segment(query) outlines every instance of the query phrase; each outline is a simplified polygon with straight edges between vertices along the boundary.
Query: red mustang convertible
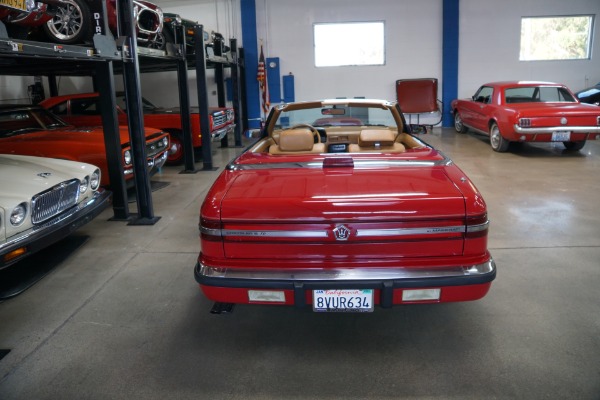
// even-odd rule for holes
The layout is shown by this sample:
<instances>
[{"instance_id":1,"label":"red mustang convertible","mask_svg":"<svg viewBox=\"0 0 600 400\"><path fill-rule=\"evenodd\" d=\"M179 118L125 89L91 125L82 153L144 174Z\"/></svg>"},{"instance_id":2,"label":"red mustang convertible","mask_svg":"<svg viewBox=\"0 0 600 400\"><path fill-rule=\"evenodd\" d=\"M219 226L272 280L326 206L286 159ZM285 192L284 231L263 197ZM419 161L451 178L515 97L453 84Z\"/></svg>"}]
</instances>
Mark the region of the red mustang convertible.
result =
<instances>
[{"instance_id":1,"label":"red mustang convertible","mask_svg":"<svg viewBox=\"0 0 600 400\"><path fill-rule=\"evenodd\" d=\"M600 111L597 107L580 103L572 92L565 85L545 82L496 82L483 85L471 99L456 99L451 104L456 132L463 133L470 129L490 136L491 149L500 152L507 151L511 142L562 142L567 150L580 150L585 144L587 140L600 139Z\"/></svg>"},{"instance_id":2,"label":"red mustang convertible","mask_svg":"<svg viewBox=\"0 0 600 400\"><path fill-rule=\"evenodd\" d=\"M282 104L271 110L260 139L227 166L208 192L200 212L201 250L195 270L195 277L206 297L216 302L213 312L227 311L234 303L311 306L314 311L373 311L375 306L388 307L399 304L431 303L476 300L486 295L496 274L495 264L487 248L488 220L485 202L473 183L448 157L409 134L398 103L380 100L335 100ZM361 125L334 124L344 115L360 119ZM325 119L323 126L311 124Z\"/></svg>"}]
</instances>

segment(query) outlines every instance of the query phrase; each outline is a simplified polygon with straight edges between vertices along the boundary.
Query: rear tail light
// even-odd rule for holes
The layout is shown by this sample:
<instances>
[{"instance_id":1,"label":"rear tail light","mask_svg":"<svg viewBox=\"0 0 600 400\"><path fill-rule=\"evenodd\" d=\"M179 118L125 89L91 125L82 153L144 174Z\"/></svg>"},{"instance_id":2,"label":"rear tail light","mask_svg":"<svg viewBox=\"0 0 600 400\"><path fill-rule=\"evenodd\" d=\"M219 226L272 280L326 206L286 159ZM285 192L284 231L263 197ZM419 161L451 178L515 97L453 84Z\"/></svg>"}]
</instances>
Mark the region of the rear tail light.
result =
<instances>
[{"instance_id":1,"label":"rear tail light","mask_svg":"<svg viewBox=\"0 0 600 400\"><path fill-rule=\"evenodd\" d=\"M519 121L519 126L522 127L531 127L531 120L528 118L520 118Z\"/></svg>"},{"instance_id":2,"label":"rear tail light","mask_svg":"<svg viewBox=\"0 0 600 400\"><path fill-rule=\"evenodd\" d=\"M221 222L217 220L212 220L204 218L201 218L199 227L202 240L215 241L221 241L222 237L222 229Z\"/></svg>"},{"instance_id":3,"label":"rear tail light","mask_svg":"<svg viewBox=\"0 0 600 400\"><path fill-rule=\"evenodd\" d=\"M487 214L483 214L483 215L471 217L467 217L466 232L465 234L466 238L472 238L483 237L488 234L489 221L487 217Z\"/></svg>"}]
</instances>

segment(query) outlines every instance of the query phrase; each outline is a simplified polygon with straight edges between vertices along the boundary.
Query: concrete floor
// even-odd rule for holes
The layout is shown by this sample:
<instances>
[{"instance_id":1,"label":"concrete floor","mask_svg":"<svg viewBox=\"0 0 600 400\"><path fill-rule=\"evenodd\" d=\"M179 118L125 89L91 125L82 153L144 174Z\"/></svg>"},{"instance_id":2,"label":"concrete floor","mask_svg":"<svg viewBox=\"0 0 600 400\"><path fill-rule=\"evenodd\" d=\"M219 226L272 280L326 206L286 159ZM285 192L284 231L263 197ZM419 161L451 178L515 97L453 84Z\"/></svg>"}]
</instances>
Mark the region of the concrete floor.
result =
<instances>
[{"instance_id":1,"label":"concrete floor","mask_svg":"<svg viewBox=\"0 0 600 400\"><path fill-rule=\"evenodd\" d=\"M498 275L489 294L478 302L409 306L375 310L372 314L316 314L307 310L262 306L237 306L233 314L210 315L211 303L202 297L193 278L193 269L199 248L197 220L200 202L219 171L190 175L178 174L181 168L167 168L154 179L171 183L153 194L155 215L163 217L153 226L129 226L122 222L109 222L111 209L78 232L91 238L34 287L0 305L0 349L12 349L0 363L0 399L388 399L393 398L466 399L499 398L532 399L600 399L600 142L589 142L581 152L566 153L560 144L524 145L511 153L493 153L485 137L438 129L421 137L449 155L473 179L488 203L491 225L489 247L498 265ZM217 149L214 162L220 169L241 149Z\"/></svg>"}]
</instances>

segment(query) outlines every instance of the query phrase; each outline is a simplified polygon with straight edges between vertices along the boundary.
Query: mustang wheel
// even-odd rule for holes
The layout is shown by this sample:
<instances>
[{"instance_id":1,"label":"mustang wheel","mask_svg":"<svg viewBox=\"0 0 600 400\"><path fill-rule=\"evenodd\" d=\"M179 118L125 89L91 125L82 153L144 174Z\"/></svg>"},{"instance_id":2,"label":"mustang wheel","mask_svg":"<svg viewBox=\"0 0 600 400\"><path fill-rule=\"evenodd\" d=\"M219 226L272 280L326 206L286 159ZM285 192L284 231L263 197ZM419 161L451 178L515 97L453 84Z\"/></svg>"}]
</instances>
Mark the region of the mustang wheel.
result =
<instances>
[{"instance_id":1,"label":"mustang wheel","mask_svg":"<svg viewBox=\"0 0 600 400\"><path fill-rule=\"evenodd\" d=\"M461 133L466 133L468 129L463 123L459 113L457 109L454 112L454 125L456 132Z\"/></svg>"},{"instance_id":2,"label":"mustang wheel","mask_svg":"<svg viewBox=\"0 0 600 400\"><path fill-rule=\"evenodd\" d=\"M91 39L91 30L92 20L89 8L84 0L65 0L63 4L56 7L56 15L43 26L44 31L51 40L58 43L67 44L74 44L81 43Z\"/></svg>"},{"instance_id":3,"label":"mustang wheel","mask_svg":"<svg viewBox=\"0 0 600 400\"><path fill-rule=\"evenodd\" d=\"M490 130L490 143L493 150L499 152L507 152L510 142L504 138L502 136L498 127L496 123L492 123Z\"/></svg>"},{"instance_id":4,"label":"mustang wheel","mask_svg":"<svg viewBox=\"0 0 600 400\"><path fill-rule=\"evenodd\" d=\"M586 142L586 140L582 140L584 141L572 142L573 141L563 142L563 144L567 150L571 150L576 151L581 150L584 146Z\"/></svg>"}]
</instances>

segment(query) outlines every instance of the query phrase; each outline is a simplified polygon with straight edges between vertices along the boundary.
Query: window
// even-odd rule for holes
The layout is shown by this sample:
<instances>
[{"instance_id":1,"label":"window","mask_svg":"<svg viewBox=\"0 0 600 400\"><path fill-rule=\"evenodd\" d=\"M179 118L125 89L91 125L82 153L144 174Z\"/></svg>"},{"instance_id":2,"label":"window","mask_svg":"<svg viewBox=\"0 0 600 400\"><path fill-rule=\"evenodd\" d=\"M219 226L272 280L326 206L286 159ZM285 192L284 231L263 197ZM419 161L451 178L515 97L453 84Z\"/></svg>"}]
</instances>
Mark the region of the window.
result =
<instances>
[{"instance_id":1,"label":"window","mask_svg":"<svg viewBox=\"0 0 600 400\"><path fill-rule=\"evenodd\" d=\"M355 23L320 23L314 25L314 37L315 63L316 67L348 66L385 65L384 22L357 22Z\"/></svg>"},{"instance_id":2,"label":"window","mask_svg":"<svg viewBox=\"0 0 600 400\"><path fill-rule=\"evenodd\" d=\"M533 86L529 87L509 88L505 90L505 95L506 103L518 103L541 102L575 102L575 100L567 90L563 87L541 86Z\"/></svg>"},{"instance_id":3,"label":"window","mask_svg":"<svg viewBox=\"0 0 600 400\"><path fill-rule=\"evenodd\" d=\"M485 86L482 86L473 98L475 101L488 104L491 103L491 99L493 92L493 88Z\"/></svg>"},{"instance_id":4,"label":"window","mask_svg":"<svg viewBox=\"0 0 600 400\"><path fill-rule=\"evenodd\" d=\"M545 60L563 60L590 59L594 17L591 15L581 16L543 17L526 17L521 19L521 36L520 61Z\"/></svg>"}]
</instances>

